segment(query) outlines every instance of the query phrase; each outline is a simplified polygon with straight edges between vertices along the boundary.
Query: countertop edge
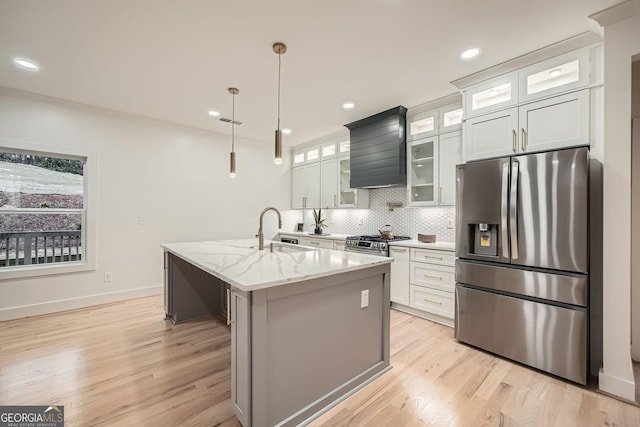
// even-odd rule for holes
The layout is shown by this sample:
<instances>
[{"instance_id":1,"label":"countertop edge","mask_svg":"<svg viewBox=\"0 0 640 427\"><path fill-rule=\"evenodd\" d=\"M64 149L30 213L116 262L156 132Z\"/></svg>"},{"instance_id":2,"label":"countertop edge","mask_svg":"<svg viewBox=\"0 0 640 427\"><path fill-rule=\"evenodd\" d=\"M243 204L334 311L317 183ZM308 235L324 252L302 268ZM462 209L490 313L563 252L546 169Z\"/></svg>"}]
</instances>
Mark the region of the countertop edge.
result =
<instances>
[{"instance_id":1,"label":"countertop edge","mask_svg":"<svg viewBox=\"0 0 640 427\"><path fill-rule=\"evenodd\" d=\"M394 262L394 258L375 256L376 261L361 265L355 265L335 270L312 273L298 277L270 281L252 285L244 285L234 280L230 277L222 274L211 269L206 265L192 258L188 257L171 247L172 243L164 243L160 245L164 250L197 267L202 270L240 290L247 292L254 291L306 281L318 278L360 270L376 266L387 264ZM338 252L342 254L346 252L339 250L320 248L311 248L312 250L325 252L329 251Z\"/></svg>"}]
</instances>

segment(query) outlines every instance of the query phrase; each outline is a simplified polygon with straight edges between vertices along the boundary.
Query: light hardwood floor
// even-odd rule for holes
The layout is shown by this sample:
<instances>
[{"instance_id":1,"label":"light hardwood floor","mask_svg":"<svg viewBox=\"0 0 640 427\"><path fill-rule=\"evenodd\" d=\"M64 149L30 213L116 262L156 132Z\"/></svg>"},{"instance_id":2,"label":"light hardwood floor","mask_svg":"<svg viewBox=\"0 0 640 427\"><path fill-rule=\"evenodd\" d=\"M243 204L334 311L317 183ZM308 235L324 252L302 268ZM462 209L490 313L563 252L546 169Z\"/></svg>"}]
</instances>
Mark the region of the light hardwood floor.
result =
<instances>
[{"instance_id":1,"label":"light hardwood floor","mask_svg":"<svg viewBox=\"0 0 640 427\"><path fill-rule=\"evenodd\" d=\"M0 323L0 405L19 404L64 404L67 426L193 426L240 425L230 409L230 331L221 319L208 319L175 326L163 320L162 298L157 296L56 314ZM519 425L562 426L640 426L640 408L630 405L457 343L451 329L392 310L391 323L391 360L394 368L313 422L312 426L494 426Z\"/></svg>"}]
</instances>

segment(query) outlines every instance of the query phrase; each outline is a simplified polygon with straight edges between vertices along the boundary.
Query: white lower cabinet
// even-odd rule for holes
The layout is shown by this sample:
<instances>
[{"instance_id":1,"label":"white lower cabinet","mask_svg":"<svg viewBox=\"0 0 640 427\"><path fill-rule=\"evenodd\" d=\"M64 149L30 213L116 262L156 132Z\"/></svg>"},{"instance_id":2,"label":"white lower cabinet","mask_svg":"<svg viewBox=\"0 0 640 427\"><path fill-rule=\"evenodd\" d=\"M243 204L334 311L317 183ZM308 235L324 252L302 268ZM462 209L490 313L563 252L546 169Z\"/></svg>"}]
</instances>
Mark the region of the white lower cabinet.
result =
<instances>
[{"instance_id":1,"label":"white lower cabinet","mask_svg":"<svg viewBox=\"0 0 640 427\"><path fill-rule=\"evenodd\" d=\"M411 274L410 281L410 307L422 311L425 318L453 327L454 314L455 274L454 275L455 257L454 252L430 249L411 248L410 261Z\"/></svg>"},{"instance_id":2,"label":"white lower cabinet","mask_svg":"<svg viewBox=\"0 0 640 427\"><path fill-rule=\"evenodd\" d=\"M344 240L340 241L338 240L334 240L333 243L334 247L332 247L336 250L339 250L344 251L346 246L346 244Z\"/></svg>"},{"instance_id":3,"label":"white lower cabinet","mask_svg":"<svg viewBox=\"0 0 640 427\"><path fill-rule=\"evenodd\" d=\"M320 248L329 249L334 249L334 244L333 240L329 239L320 238L304 237L299 237L299 244L301 245Z\"/></svg>"},{"instance_id":4,"label":"white lower cabinet","mask_svg":"<svg viewBox=\"0 0 640 427\"><path fill-rule=\"evenodd\" d=\"M405 247L399 247L391 246L389 256L395 260L391 264L390 297L392 303L396 303L405 305L409 305L409 287L410 265L409 248Z\"/></svg>"},{"instance_id":5,"label":"white lower cabinet","mask_svg":"<svg viewBox=\"0 0 640 427\"><path fill-rule=\"evenodd\" d=\"M422 286L410 285L410 306L414 308L428 313L426 317L436 321L430 315L434 315L439 316L442 320L438 319L438 322L453 326L443 319L449 319L453 320L454 314L454 299L452 293L437 290Z\"/></svg>"},{"instance_id":6,"label":"white lower cabinet","mask_svg":"<svg viewBox=\"0 0 640 427\"><path fill-rule=\"evenodd\" d=\"M454 272L455 256L454 252L447 250L415 248L392 246L389 255L395 259L391 266L391 300L395 308L405 311L436 322L452 327L454 322L454 310L455 276Z\"/></svg>"}]
</instances>

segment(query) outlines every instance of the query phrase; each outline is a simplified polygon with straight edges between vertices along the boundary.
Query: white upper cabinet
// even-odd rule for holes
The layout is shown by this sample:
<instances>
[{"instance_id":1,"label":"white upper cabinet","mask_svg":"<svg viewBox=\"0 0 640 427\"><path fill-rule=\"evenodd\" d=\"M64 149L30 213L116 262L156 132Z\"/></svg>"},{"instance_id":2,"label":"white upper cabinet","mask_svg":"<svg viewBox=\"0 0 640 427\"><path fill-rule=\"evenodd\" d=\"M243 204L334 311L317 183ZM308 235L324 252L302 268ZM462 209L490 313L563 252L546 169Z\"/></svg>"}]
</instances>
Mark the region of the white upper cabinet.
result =
<instances>
[{"instance_id":1,"label":"white upper cabinet","mask_svg":"<svg viewBox=\"0 0 640 427\"><path fill-rule=\"evenodd\" d=\"M348 138L347 140L343 140L339 142L338 143L338 155L341 156L349 156L350 154L350 141Z\"/></svg>"},{"instance_id":2,"label":"white upper cabinet","mask_svg":"<svg viewBox=\"0 0 640 427\"><path fill-rule=\"evenodd\" d=\"M334 208L338 207L338 163L336 159L331 160L323 160L321 163L321 208Z\"/></svg>"},{"instance_id":3,"label":"white upper cabinet","mask_svg":"<svg viewBox=\"0 0 640 427\"><path fill-rule=\"evenodd\" d=\"M505 110L467 119L464 126L465 157L467 161L474 160L584 145L590 145L590 114L589 89L578 91L546 99Z\"/></svg>"},{"instance_id":4,"label":"white upper cabinet","mask_svg":"<svg viewBox=\"0 0 640 427\"><path fill-rule=\"evenodd\" d=\"M462 131L440 134L438 143L439 163L439 181L438 201L440 205L455 205L456 197L456 166L463 162L462 147Z\"/></svg>"},{"instance_id":5,"label":"white upper cabinet","mask_svg":"<svg viewBox=\"0 0 640 427\"><path fill-rule=\"evenodd\" d=\"M463 109L459 102L451 105L439 109L440 125L440 132L443 133L447 132L460 130L462 127Z\"/></svg>"},{"instance_id":6,"label":"white upper cabinet","mask_svg":"<svg viewBox=\"0 0 640 427\"><path fill-rule=\"evenodd\" d=\"M585 89L580 91L558 96L524 105L519 108L519 153L548 150L589 144L590 138L589 111L590 113L589 90Z\"/></svg>"},{"instance_id":7,"label":"white upper cabinet","mask_svg":"<svg viewBox=\"0 0 640 427\"><path fill-rule=\"evenodd\" d=\"M311 208L316 208L320 207L321 197L321 167L319 163L315 163L292 168L292 209Z\"/></svg>"},{"instance_id":8,"label":"white upper cabinet","mask_svg":"<svg viewBox=\"0 0 640 427\"><path fill-rule=\"evenodd\" d=\"M439 127L439 113L437 109L429 111L417 112L409 111L407 115L407 141L411 141L424 138L428 136L437 134Z\"/></svg>"},{"instance_id":9,"label":"white upper cabinet","mask_svg":"<svg viewBox=\"0 0 640 427\"><path fill-rule=\"evenodd\" d=\"M298 166L303 164L316 162L321 160L321 146L314 146L312 147L307 147L301 150L297 150L293 152L293 167Z\"/></svg>"},{"instance_id":10,"label":"white upper cabinet","mask_svg":"<svg viewBox=\"0 0 640 427\"><path fill-rule=\"evenodd\" d=\"M368 190L350 188L350 141L347 132L341 132L314 141L305 147L293 152L292 177L292 209L313 208L369 208Z\"/></svg>"},{"instance_id":11,"label":"white upper cabinet","mask_svg":"<svg viewBox=\"0 0 640 427\"><path fill-rule=\"evenodd\" d=\"M337 144L334 142L330 142L332 143L326 143L321 145L321 160L325 160L329 159L336 158L338 154L337 148Z\"/></svg>"},{"instance_id":12,"label":"white upper cabinet","mask_svg":"<svg viewBox=\"0 0 640 427\"><path fill-rule=\"evenodd\" d=\"M517 105L518 101L518 76L516 72L505 76L498 77L474 86L466 90L463 96L465 117L468 118L511 107Z\"/></svg>"},{"instance_id":13,"label":"white upper cabinet","mask_svg":"<svg viewBox=\"0 0 640 427\"><path fill-rule=\"evenodd\" d=\"M337 208L358 208L363 209L369 207L369 190L365 189L355 189L350 187L351 165L349 153L349 140L343 143L339 143L339 147L345 147L345 150L340 149L340 156L338 159L337 173L338 193Z\"/></svg>"},{"instance_id":14,"label":"white upper cabinet","mask_svg":"<svg viewBox=\"0 0 640 427\"><path fill-rule=\"evenodd\" d=\"M518 125L518 107L505 110L499 111L468 119L464 122L464 134L465 156L466 161L509 155L517 153L518 137L517 133Z\"/></svg>"},{"instance_id":15,"label":"white upper cabinet","mask_svg":"<svg viewBox=\"0 0 640 427\"><path fill-rule=\"evenodd\" d=\"M437 204L438 172L438 138L437 136L408 143L408 182L409 204L414 206L431 205Z\"/></svg>"},{"instance_id":16,"label":"white upper cabinet","mask_svg":"<svg viewBox=\"0 0 640 427\"><path fill-rule=\"evenodd\" d=\"M407 117L409 130L412 126L416 132L407 139L407 201L409 206L455 205L455 165L462 162L462 136L463 110L460 94L455 94L422 105L409 110Z\"/></svg>"},{"instance_id":17,"label":"white upper cabinet","mask_svg":"<svg viewBox=\"0 0 640 427\"><path fill-rule=\"evenodd\" d=\"M521 103L550 96L564 92L587 86L590 82L589 50L584 49L569 54L560 56L525 68L519 71L519 98Z\"/></svg>"},{"instance_id":18,"label":"white upper cabinet","mask_svg":"<svg viewBox=\"0 0 640 427\"><path fill-rule=\"evenodd\" d=\"M601 44L588 47L543 60L492 79L462 87L465 119L463 126L463 137L465 161L477 160L508 155L543 151L591 144L592 103L596 103L593 111L598 111L598 96L592 94L601 82L599 68L602 51Z\"/></svg>"}]
</instances>

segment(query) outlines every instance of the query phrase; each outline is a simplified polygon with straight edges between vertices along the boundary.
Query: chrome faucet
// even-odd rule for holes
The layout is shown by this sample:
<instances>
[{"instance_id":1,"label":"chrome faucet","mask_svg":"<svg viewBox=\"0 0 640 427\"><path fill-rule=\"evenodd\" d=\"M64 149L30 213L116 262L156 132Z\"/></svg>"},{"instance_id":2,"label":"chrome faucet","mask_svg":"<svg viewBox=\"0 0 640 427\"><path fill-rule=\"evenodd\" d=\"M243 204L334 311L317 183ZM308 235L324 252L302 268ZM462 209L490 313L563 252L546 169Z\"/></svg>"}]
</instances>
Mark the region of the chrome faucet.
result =
<instances>
[{"instance_id":1,"label":"chrome faucet","mask_svg":"<svg viewBox=\"0 0 640 427\"><path fill-rule=\"evenodd\" d=\"M272 210L276 212L278 217L278 228L281 229L282 225L281 213L274 207L267 207L262 211L260 215L259 226L258 234L256 236L259 242L259 250L264 250L264 245L263 224L263 216L267 211Z\"/></svg>"}]
</instances>

